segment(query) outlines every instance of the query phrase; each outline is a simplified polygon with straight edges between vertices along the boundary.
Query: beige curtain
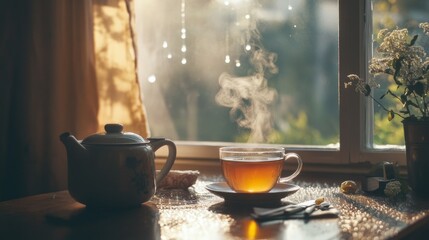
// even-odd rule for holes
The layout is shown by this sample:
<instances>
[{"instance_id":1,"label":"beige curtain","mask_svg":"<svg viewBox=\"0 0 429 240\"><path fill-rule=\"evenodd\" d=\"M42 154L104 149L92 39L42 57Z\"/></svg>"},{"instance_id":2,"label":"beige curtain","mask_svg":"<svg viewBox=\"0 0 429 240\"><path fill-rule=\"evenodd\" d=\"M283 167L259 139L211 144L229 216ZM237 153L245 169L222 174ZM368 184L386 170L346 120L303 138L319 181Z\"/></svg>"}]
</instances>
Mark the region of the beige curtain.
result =
<instances>
[{"instance_id":1,"label":"beige curtain","mask_svg":"<svg viewBox=\"0 0 429 240\"><path fill-rule=\"evenodd\" d=\"M142 106L139 86L137 76L136 48L134 45L135 41L133 27L133 9L134 3L130 0L95 0L94 9L94 28L96 60L96 70L98 81L98 88L100 96L100 110L98 116L100 127L109 122L118 122L123 124L125 130L139 133L144 136L149 135L145 112Z\"/></svg>"},{"instance_id":2,"label":"beige curtain","mask_svg":"<svg viewBox=\"0 0 429 240\"><path fill-rule=\"evenodd\" d=\"M128 131L133 131L144 136L149 135L144 110L139 93L128 11L124 0L94 2L87 0L22 0L20 1L6 1L0 4L0 101L0 200L14 198L37 193L67 189L67 163L65 151L57 136L67 130L80 139L101 129L105 122L122 122Z\"/></svg>"}]
</instances>

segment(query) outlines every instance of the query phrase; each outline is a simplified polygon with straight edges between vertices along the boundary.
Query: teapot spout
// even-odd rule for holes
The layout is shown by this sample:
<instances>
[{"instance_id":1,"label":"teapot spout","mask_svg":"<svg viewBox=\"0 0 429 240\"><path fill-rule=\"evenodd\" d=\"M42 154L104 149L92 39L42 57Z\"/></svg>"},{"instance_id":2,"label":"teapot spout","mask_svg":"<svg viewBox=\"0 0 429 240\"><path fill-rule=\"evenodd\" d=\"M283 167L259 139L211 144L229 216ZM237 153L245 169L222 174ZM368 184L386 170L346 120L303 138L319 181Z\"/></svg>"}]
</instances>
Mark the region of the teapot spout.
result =
<instances>
[{"instance_id":1,"label":"teapot spout","mask_svg":"<svg viewBox=\"0 0 429 240\"><path fill-rule=\"evenodd\" d=\"M80 155L83 156L86 154L87 150L75 137L68 132L67 132L60 134L60 140L62 141L66 148L67 152L67 154L70 154L78 156Z\"/></svg>"}]
</instances>

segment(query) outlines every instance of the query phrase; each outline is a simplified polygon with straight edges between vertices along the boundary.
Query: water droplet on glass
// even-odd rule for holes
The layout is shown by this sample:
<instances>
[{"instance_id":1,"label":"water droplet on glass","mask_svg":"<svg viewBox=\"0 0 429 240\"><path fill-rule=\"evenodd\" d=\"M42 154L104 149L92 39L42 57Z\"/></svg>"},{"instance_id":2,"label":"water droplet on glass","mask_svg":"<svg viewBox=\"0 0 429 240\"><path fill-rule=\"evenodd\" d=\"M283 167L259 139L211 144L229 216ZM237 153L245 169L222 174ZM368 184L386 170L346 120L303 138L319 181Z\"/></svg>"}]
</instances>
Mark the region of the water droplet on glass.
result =
<instances>
[{"instance_id":1,"label":"water droplet on glass","mask_svg":"<svg viewBox=\"0 0 429 240\"><path fill-rule=\"evenodd\" d=\"M148 82L151 83L157 82L156 81L156 76L154 75L150 75L148 78Z\"/></svg>"},{"instance_id":2,"label":"water droplet on glass","mask_svg":"<svg viewBox=\"0 0 429 240\"><path fill-rule=\"evenodd\" d=\"M225 57L225 63L230 63L230 57L231 56L227 55Z\"/></svg>"}]
</instances>

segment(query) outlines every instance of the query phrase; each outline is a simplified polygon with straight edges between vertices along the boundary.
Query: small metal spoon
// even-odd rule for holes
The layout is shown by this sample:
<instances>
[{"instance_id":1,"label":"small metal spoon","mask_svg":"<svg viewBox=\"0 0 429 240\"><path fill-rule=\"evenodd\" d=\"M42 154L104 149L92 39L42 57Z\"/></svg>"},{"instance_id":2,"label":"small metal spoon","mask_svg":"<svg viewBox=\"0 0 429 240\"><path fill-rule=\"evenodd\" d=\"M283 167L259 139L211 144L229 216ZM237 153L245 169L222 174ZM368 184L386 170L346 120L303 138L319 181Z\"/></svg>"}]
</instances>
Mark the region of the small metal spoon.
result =
<instances>
[{"instance_id":1,"label":"small metal spoon","mask_svg":"<svg viewBox=\"0 0 429 240\"><path fill-rule=\"evenodd\" d=\"M328 210L331 206L332 205L328 202L322 202L324 203L320 204L319 209L323 211Z\"/></svg>"},{"instance_id":2,"label":"small metal spoon","mask_svg":"<svg viewBox=\"0 0 429 240\"><path fill-rule=\"evenodd\" d=\"M302 211L307 208L312 206L316 204L314 200L309 200L311 201L302 202L302 203L284 206L278 208L272 209L265 209L261 210L257 208L253 209L256 211L250 215L255 219L262 219L280 215L297 213L298 212Z\"/></svg>"},{"instance_id":3,"label":"small metal spoon","mask_svg":"<svg viewBox=\"0 0 429 240\"><path fill-rule=\"evenodd\" d=\"M323 211L326 210L328 210L330 206L330 203L326 202L323 202L318 205L314 205L305 209L304 213L304 217L308 218L316 209L319 209Z\"/></svg>"}]
</instances>

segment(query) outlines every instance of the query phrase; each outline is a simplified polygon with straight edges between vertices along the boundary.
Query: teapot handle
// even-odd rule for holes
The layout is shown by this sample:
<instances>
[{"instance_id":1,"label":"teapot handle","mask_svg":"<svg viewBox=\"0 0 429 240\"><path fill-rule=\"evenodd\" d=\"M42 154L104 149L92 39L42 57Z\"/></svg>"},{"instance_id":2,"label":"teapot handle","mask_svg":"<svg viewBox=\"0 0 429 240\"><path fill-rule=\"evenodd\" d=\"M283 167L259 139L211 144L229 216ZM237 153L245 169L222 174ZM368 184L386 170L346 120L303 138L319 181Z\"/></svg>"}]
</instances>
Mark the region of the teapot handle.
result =
<instances>
[{"instance_id":1,"label":"teapot handle","mask_svg":"<svg viewBox=\"0 0 429 240\"><path fill-rule=\"evenodd\" d=\"M176 158L176 145L171 140L163 138L148 138L148 139L153 150L155 152L160 148L163 146L167 146L168 148L168 156L166 162L160 171L156 176L156 183L159 184L162 179L166 176L172 167L174 162Z\"/></svg>"}]
</instances>

